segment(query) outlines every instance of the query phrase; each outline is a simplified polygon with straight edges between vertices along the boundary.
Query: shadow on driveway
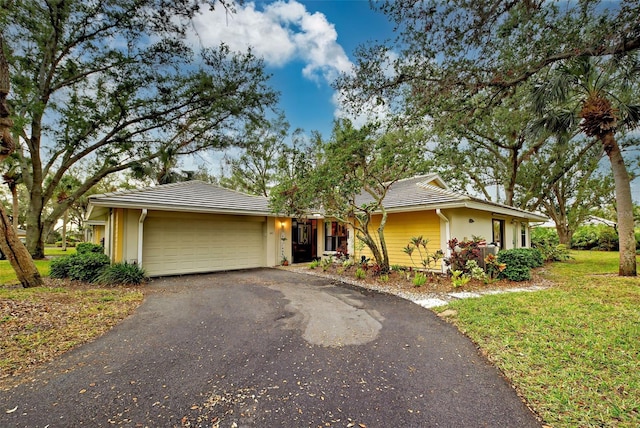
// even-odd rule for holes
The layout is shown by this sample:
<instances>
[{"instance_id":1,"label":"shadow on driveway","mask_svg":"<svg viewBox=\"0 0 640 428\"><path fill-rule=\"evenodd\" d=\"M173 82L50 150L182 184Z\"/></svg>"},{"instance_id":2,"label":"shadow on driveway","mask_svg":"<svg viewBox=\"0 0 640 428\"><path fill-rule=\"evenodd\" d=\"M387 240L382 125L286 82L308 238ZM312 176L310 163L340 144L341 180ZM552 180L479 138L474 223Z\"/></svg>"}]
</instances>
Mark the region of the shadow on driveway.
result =
<instances>
[{"instance_id":1,"label":"shadow on driveway","mask_svg":"<svg viewBox=\"0 0 640 428\"><path fill-rule=\"evenodd\" d=\"M509 385L462 334L429 311L400 298L332 284L329 280L275 269L245 271L158 279L149 284L150 293L134 315L94 342L81 347L46 366L32 380L0 393L0 427L35 427L108 426L146 427L318 427L537 427L541 426Z\"/></svg>"}]
</instances>

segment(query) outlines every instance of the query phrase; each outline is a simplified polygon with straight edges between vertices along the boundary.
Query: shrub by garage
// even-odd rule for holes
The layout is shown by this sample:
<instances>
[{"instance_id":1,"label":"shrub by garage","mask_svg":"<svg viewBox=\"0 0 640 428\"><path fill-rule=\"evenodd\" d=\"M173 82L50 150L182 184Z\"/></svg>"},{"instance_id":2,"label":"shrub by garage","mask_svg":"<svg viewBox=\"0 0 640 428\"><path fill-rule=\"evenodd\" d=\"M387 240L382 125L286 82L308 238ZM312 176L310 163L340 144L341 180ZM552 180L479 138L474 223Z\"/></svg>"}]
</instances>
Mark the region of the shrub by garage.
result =
<instances>
[{"instance_id":1,"label":"shrub by garage","mask_svg":"<svg viewBox=\"0 0 640 428\"><path fill-rule=\"evenodd\" d=\"M146 280L146 276L143 269L137 265L124 263L116 263L111 266L109 257L105 255L101 246L89 243L83 243L78 245L76 254L62 257L52 260L50 266L50 276L54 278L67 278L75 280L106 285L139 284Z\"/></svg>"}]
</instances>

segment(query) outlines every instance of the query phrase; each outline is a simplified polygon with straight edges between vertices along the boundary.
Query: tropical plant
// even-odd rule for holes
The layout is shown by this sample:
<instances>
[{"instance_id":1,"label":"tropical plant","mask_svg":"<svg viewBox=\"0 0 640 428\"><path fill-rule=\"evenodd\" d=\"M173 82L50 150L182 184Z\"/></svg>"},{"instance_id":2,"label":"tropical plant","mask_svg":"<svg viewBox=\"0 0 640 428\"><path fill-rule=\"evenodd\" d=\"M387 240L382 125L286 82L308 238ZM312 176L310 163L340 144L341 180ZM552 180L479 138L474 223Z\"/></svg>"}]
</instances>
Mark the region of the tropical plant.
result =
<instances>
[{"instance_id":1,"label":"tropical plant","mask_svg":"<svg viewBox=\"0 0 640 428\"><path fill-rule=\"evenodd\" d=\"M471 279L479 280L487 283L487 275L483 269L478 264L476 260L468 260L465 265L465 269L468 273Z\"/></svg>"},{"instance_id":2,"label":"tropical plant","mask_svg":"<svg viewBox=\"0 0 640 428\"><path fill-rule=\"evenodd\" d=\"M544 81L542 79L534 92L534 107L541 116L541 124L556 133L571 127L573 123L579 122L579 127L584 134L599 141L610 162L615 184L618 232L620 239L620 256L619 275L624 276L636 276L636 245L634 235L633 202L631 192L630 179L616 135L618 130L634 128L640 120L640 107L635 96L638 89L637 83L640 78L640 67L636 56L629 56L613 62L607 62L586 57L579 57L550 70Z\"/></svg>"},{"instance_id":3,"label":"tropical plant","mask_svg":"<svg viewBox=\"0 0 640 428\"><path fill-rule=\"evenodd\" d=\"M427 281L427 277L425 273L418 271L415 275L412 281L412 284L416 287L420 287L424 285Z\"/></svg>"},{"instance_id":4,"label":"tropical plant","mask_svg":"<svg viewBox=\"0 0 640 428\"><path fill-rule=\"evenodd\" d=\"M414 261L413 256L414 251L417 250L419 255L420 265L425 269L433 267L438 267L438 262L445 256L440 248L433 253L428 252L428 247L429 240L424 238L421 236L411 237L409 244L403 248L403 252L409 256L413 265L418 268L420 266Z\"/></svg>"},{"instance_id":5,"label":"tropical plant","mask_svg":"<svg viewBox=\"0 0 640 428\"><path fill-rule=\"evenodd\" d=\"M448 245L450 254L449 258L444 260L452 270L459 270L468 273L466 269L467 262L471 260L477 261L481 258L480 242L478 239L474 239L466 241L459 241L456 237L448 241Z\"/></svg>"},{"instance_id":6,"label":"tropical plant","mask_svg":"<svg viewBox=\"0 0 640 428\"><path fill-rule=\"evenodd\" d=\"M333 264L333 258L332 256L328 256L330 257L323 258L320 263L321 263L321 267L323 271L327 271Z\"/></svg>"},{"instance_id":7,"label":"tropical plant","mask_svg":"<svg viewBox=\"0 0 640 428\"><path fill-rule=\"evenodd\" d=\"M497 256L493 254L489 254L484 258L485 266L485 271L487 275L490 279L495 279L499 277L500 273L506 269L506 264L499 262Z\"/></svg>"},{"instance_id":8,"label":"tropical plant","mask_svg":"<svg viewBox=\"0 0 640 428\"><path fill-rule=\"evenodd\" d=\"M467 284L471 279L471 277L462 271L460 270L452 270L451 273L452 286L455 288L459 288Z\"/></svg>"}]
</instances>

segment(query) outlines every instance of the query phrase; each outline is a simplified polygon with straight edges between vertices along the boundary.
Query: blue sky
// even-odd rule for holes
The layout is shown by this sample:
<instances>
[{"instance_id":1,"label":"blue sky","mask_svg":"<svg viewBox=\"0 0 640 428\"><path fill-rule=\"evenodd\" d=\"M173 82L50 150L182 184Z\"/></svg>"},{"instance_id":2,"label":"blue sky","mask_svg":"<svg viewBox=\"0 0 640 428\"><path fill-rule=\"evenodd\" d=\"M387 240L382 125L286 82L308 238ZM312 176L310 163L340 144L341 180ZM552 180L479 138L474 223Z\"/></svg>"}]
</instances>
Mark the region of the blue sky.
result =
<instances>
[{"instance_id":1,"label":"blue sky","mask_svg":"<svg viewBox=\"0 0 640 428\"><path fill-rule=\"evenodd\" d=\"M369 0L254 0L238 5L234 14L226 13L223 8L204 12L196 19L193 43L211 47L225 41L234 50L243 51L250 45L255 54L263 58L268 72L272 74L271 85L280 92L280 108L284 111L292 131L299 127L308 133L319 130L326 139L330 134L333 120L337 117L350 117L358 123L360 118L351 117L343 110L339 96L330 85L338 75L351 69L355 49L361 44L376 40L380 41L393 37L393 26L382 13L371 10ZM209 167L219 171L222 153L205 156ZM634 200L640 202L640 186L636 179L632 188Z\"/></svg>"},{"instance_id":2,"label":"blue sky","mask_svg":"<svg viewBox=\"0 0 640 428\"><path fill-rule=\"evenodd\" d=\"M250 45L255 54L264 58L268 72L272 74L271 85L280 92L280 108L284 111L292 129L301 128L308 133L315 129L328 138L334 118L344 115L338 97L330 84L342 72L349 71L354 52L357 46L368 41L381 40L392 36L392 26L382 14L371 10L368 0L308 0L270 1L258 0L237 6L236 14L228 14L221 8L212 12L206 11L195 21L199 42L206 46L226 42L232 49L243 50Z\"/></svg>"}]
</instances>

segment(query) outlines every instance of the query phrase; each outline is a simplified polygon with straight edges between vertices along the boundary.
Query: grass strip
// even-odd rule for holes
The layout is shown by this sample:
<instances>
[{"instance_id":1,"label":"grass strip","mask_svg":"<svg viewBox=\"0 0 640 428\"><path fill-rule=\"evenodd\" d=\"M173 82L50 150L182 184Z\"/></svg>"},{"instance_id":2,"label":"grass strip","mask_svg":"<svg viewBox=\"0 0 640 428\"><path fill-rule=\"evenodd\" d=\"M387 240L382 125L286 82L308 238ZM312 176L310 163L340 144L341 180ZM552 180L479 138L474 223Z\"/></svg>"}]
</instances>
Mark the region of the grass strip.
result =
<instances>
[{"instance_id":1,"label":"grass strip","mask_svg":"<svg viewBox=\"0 0 640 428\"><path fill-rule=\"evenodd\" d=\"M555 427L640 427L640 280L636 278L622 278L617 276L618 252L573 252L574 261L549 265L545 274L559 285L550 289L532 293L513 293L457 301L435 310L453 309L458 313L450 319L480 347L490 360L498 366L545 423Z\"/></svg>"}]
</instances>

